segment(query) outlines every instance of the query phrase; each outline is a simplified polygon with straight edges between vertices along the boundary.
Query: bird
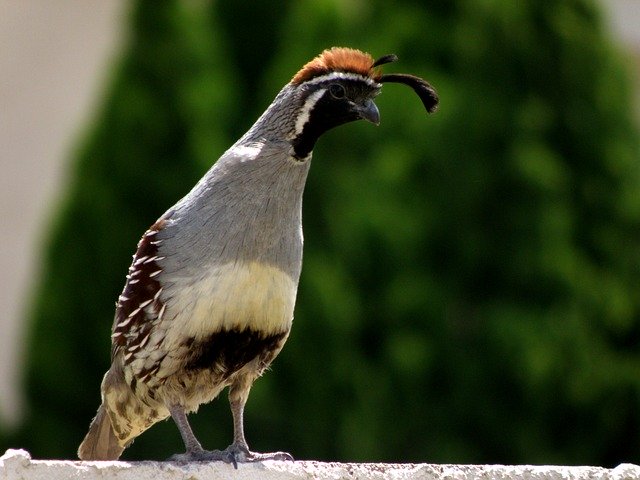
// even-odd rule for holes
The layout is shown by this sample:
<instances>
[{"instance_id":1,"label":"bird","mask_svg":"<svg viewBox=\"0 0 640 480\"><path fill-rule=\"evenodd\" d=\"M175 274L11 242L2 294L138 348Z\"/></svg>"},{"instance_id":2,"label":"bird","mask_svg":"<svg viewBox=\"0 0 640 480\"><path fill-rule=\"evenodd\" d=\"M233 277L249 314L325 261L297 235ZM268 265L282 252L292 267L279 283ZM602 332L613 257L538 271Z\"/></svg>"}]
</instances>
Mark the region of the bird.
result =
<instances>
[{"instance_id":1,"label":"bird","mask_svg":"<svg viewBox=\"0 0 640 480\"><path fill-rule=\"evenodd\" d=\"M436 91L425 79L409 74L382 74L380 66L397 61L397 55L386 55L376 60L367 52L345 47L330 47L302 66L248 131L215 162L189 193L168 210L141 236L116 307L111 336L111 364L101 383L101 404L77 453L81 460L117 460L134 439L162 419L173 418L186 450L169 458L176 462L221 461L233 464L266 460L294 460L287 452L259 453L250 450L244 434L244 408L254 381L263 374L281 350L291 330L303 254L302 197L314 146L321 135L334 127L361 119L379 125L380 115L374 100L385 83L402 83L412 88L430 114L435 111L439 101ZM225 450L205 450L192 432L187 415L217 397L226 387L233 421L233 441Z\"/></svg>"}]
</instances>

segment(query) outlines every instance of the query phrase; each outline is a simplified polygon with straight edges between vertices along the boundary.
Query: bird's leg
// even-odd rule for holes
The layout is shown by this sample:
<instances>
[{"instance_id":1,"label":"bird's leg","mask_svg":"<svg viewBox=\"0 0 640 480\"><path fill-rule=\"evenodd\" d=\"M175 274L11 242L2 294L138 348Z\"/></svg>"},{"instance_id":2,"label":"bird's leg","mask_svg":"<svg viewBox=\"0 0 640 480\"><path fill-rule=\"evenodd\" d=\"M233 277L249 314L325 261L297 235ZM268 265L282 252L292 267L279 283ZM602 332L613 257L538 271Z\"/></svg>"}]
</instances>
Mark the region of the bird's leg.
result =
<instances>
[{"instance_id":1,"label":"bird's leg","mask_svg":"<svg viewBox=\"0 0 640 480\"><path fill-rule=\"evenodd\" d=\"M183 407L178 405L174 405L169 408L171 416L176 424L185 445L187 455L188 454L199 453L203 451L203 448L195 436L191 428Z\"/></svg>"},{"instance_id":2,"label":"bird's leg","mask_svg":"<svg viewBox=\"0 0 640 480\"><path fill-rule=\"evenodd\" d=\"M243 385L244 383L236 382L229 388L229 401L233 419L233 428L234 430L232 446L249 453L249 448L244 433L244 408L249 395L250 386Z\"/></svg>"},{"instance_id":3,"label":"bird's leg","mask_svg":"<svg viewBox=\"0 0 640 480\"><path fill-rule=\"evenodd\" d=\"M244 409L252 383L254 379L246 375L239 377L229 388L229 399L233 420L234 430L233 443L223 451L217 450L208 451L204 450L192 431L183 407L179 405L173 405L168 408L171 415L178 428L186 448L186 453L173 455L169 460L184 463L194 461L222 461L233 464L236 469L238 463L251 462L266 460L293 460L292 456L286 452L262 453L251 452L245 438L243 420Z\"/></svg>"},{"instance_id":4,"label":"bird's leg","mask_svg":"<svg viewBox=\"0 0 640 480\"><path fill-rule=\"evenodd\" d=\"M265 453L263 454L250 451L244 435L244 422L243 417L245 404L248 398L249 392L254 379L246 375L240 377L234 381L229 390L229 400L233 418L234 432L234 441L225 451L229 456L231 462L237 469L237 463L262 461L263 460L294 460L290 454L283 452Z\"/></svg>"},{"instance_id":5,"label":"bird's leg","mask_svg":"<svg viewBox=\"0 0 640 480\"><path fill-rule=\"evenodd\" d=\"M225 452L217 450L211 451L205 451L195 436L188 421L184 408L179 405L171 405L169 409L171 416L176 424L185 445L186 452L183 454L176 454L169 458L169 460L184 463L192 461L208 461L221 460L228 463L232 463Z\"/></svg>"}]
</instances>

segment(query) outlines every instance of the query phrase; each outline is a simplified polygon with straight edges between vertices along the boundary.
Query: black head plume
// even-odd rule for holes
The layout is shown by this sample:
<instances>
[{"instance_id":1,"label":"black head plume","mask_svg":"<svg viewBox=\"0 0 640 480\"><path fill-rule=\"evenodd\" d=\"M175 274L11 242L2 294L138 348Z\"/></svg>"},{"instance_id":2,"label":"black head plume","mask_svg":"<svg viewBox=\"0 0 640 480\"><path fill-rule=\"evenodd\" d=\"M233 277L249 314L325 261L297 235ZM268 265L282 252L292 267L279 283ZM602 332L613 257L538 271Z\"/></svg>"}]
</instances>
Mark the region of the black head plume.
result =
<instances>
[{"instance_id":1,"label":"black head plume","mask_svg":"<svg viewBox=\"0 0 640 480\"><path fill-rule=\"evenodd\" d=\"M437 108L439 100L435 89L426 81L416 76L408 74L382 74L378 67L397 61L398 57L394 54L385 55L374 61L372 56L359 50L340 47L334 47L324 51L301 68L292 79L292 83L299 84L320 76L335 72L355 73L379 83L402 83L411 87L420 98L428 113L433 113Z\"/></svg>"},{"instance_id":2,"label":"black head plume","mask_svg":"<svg viewBox=\"0 0 640 480\"><path fill-rule=\"evenodd\" d=\"M389 54L381 57L372 64L371 68L374 68L385 64L392 63L398 60L398 57L394 54Z\"/></svg>"},{"instance_id":3,"label":"black head plume","mask_svg":"<svg viewBox=\"0 0 640 480\"><path fill-rule=\"evenodd\" d=\"M436 111L439 101L438 96L434 88L426 81L419 77L408 74L385 74L376 79L378 83L402 83L412 88L419 97L428 113L432 113Z\"/></svg>"}]
</instances>

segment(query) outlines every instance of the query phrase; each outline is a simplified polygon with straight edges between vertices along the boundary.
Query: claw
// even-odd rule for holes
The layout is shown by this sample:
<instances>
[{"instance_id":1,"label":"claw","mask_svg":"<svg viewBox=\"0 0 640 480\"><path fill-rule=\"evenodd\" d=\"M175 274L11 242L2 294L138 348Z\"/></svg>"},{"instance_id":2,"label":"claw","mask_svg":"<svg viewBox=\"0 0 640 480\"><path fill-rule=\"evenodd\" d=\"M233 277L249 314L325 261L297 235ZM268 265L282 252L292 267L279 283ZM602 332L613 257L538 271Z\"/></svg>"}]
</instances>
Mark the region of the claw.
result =
<instances>
[{"instance_id":1,"label":"claw","mask_svg":"<svg viewBox=\"0 0 640 480\"><path fill-rule=\"evenodd\" d=\"M276 453L267 454L263 454L269 457L267 458L263 458L266 459L282 461L294 461L294 459L291 454L290 454L286 452L274 452Z\"/></svg>"},{"instance_id":2,"label":"claw","mask_svg":"<svg viewBox=\"0 0 640 480\"><path fill-rule=\"evenodd\" d=\"M231 465L237 470L239 463L244 463L257 462L266 460L289 461L294 461L293 457L288 453L284 452L264 453L258 453L252 452L242 446L232 444L223 451L217 450L208 451L206 450L185 452L184 454L176 454L170 457L168 461L180 463L216 461L221 461Z\"/></svg>"},{"instance_id":3,"label":"claw","mask_svg":"<svg viewBox=\"0 0 640 480\"><path fill-rule=\"evenodd\" d=\"M238 470L238 463L235 452L228 451L230 452L227 452L225 462L233 465L234 469Z\"/></svg>"},{"instance_id":4,"label":"claw","mask_svg":"<svg viewBox=\"0 0 640 480\"><path fill-rule=\"evenodd\" d=\"M183 464L193 462L218 461L224 461L227 463L232 463L227 460L227 455L226 451L214 450L211 451L201 450L199 451L189 451L185 453L172 455L167 461L175 462Z\"/></svg>"},{"instance_id":5,"label":"claw","mask_svg":"<svg viewBox=\"0 0 640 480\"><path fill-rule=\"evenodd\" d=\"M284 452L264 453L260 453L252 452L245 447L244 446L232 444L224 451L227 455L227 463L232 463L236 470L238 463L249 463L267 460L290 461L294 461L293 457L288 453Z\"/></svg>"}]
</instances>

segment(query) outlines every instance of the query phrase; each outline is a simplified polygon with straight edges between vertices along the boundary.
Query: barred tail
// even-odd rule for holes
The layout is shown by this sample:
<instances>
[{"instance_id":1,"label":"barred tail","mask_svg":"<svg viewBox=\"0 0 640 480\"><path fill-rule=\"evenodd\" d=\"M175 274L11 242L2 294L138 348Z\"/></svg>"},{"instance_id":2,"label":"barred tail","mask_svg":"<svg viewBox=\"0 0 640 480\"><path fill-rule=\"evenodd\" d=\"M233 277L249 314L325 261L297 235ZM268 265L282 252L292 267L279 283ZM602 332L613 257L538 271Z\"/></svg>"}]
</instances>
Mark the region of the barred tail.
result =
<instances>
[{"instance_id":1,"label":"barred tail","mask_svg":"<svg viewBox=\"0 0 640 480\"><path fill-rule=\"evenodd\" d=\"M78 457L82 460L117 460L123 452L124 448L119 442L113 430L109 416L104 405L101 405L96 415L91 424L88 432L78 449Z\"/></svg>"}]
</instances>

